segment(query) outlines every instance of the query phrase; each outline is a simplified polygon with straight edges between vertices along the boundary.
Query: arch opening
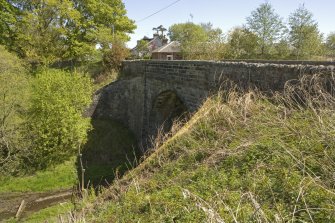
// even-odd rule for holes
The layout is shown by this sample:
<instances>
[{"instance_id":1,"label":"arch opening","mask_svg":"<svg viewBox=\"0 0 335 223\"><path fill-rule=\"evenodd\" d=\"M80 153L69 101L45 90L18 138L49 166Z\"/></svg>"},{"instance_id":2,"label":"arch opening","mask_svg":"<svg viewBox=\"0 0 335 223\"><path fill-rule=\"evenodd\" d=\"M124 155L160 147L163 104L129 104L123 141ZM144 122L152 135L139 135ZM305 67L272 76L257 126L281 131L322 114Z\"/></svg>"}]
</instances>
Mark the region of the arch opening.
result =
<instances>
[{"instance_id":1,"label":"arch opening","mask_svg":"<svg viewBox=\"0 0 335 223\"><path fill-rule=\"evenodd\" d=\"M174 91L169 90L161 93L155 98L150 114L149 121L149 137L155 139L160 131L164 134L169 132L172 128L173 124L176 120L181 121L186 119L188 111L187 107L185 106L183 102Z\"/></svg>"}]
</instances>

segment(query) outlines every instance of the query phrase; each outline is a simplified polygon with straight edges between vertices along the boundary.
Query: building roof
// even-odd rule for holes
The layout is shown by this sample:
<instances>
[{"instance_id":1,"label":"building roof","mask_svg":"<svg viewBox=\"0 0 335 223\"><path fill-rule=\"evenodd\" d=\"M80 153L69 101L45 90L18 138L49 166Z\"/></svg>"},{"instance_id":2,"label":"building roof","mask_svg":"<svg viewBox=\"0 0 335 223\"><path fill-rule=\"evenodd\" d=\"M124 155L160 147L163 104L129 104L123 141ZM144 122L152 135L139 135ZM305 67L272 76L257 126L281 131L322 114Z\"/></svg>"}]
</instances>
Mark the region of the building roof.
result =
<instances>
[{"instance_id":1,"label":"building roof","mask_svg":"<svg viewBox=\"0 0 335 223\"><path fill-rule=\"evenodd\" d=\"M155 43L155 41L162 41L160 37L159 36L155 36L152 38L150 38L146 36L145 36L140 40L144 40L147 41L146 45L149 46ZM135 46L135 47L131 49L133 51L137 49L138 45ZM159 45L163 45L161 44L163 43L159 44Z\"/></svg>"},{"instance_id":2,"label":"building roof","mask_svg":"<svg viewBox=\"0 0 335 223\"><path fill-rule=\"evenodd\" d=\"M158 48L151 52L153 53L177 53L181 51L180 48L180 43L177 41L173 41L159 48Z\"/></svg>"},{"instance_id":3,"label":"building roof","mask_svg":"<svg viewBox=\"0 0 335 223\"><path fill-rule=\"evenodd\" d=\"M155 38L150 38L146 36L145 36L141 39L144 40L150 41L154 39Z\"/></svg>"}]
</instances>

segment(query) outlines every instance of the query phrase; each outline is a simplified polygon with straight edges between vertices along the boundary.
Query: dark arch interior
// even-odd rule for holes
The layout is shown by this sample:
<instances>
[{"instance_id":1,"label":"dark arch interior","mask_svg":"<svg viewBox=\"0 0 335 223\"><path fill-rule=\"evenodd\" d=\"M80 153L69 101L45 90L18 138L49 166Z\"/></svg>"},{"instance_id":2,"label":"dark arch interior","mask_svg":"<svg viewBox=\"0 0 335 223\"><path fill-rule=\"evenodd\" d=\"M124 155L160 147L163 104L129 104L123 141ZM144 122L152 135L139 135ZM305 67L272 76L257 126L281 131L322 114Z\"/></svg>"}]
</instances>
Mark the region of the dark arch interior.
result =
<instances>
[{"instance_id":1,"label":"dark arch interior","mask_svg":"<svg viewBox=\"0 0 335 223\"><path fill-rule=\"evenodd\" d=\"M150 114L150 122L149 129L151 137L156 137L159 130L161 130L165 133L170 131L175 120L180 120L185 118L187 113L187 109L182 101L177 95L174 91L164 91L157 96L153 103L152 110Z\"/></svg>"}]
</instances>

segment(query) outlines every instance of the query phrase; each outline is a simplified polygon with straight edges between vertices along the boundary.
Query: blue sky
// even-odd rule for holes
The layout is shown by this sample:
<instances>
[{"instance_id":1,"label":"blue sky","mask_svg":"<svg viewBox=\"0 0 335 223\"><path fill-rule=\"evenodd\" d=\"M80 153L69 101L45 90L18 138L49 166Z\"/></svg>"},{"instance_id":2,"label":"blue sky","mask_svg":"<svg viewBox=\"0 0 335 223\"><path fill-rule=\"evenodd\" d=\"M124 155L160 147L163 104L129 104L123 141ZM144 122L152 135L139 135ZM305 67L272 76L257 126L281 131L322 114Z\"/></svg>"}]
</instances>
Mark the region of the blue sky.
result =
<instances>
[{"instance_id":1,"label":"blue sky","mask_svg":"<svg viewBox=\"0 0 335 223\"><path fill-rule=\"evenodd\" d=\"M131 36L131 40L128 44L129 48L136 45L136 41L146 35L150 37L153 33L152 28L161 25L167 28L172 24L192 21L190 14L193 14L193 23L208 22L213 23L214 27L219 27L225 32L234 27L245 23L245 18L250 15L251 11L257 8L260 4L266 2L262 0L189 0L179 0L181 1L167 9L141 22L136 22L137 28ZM277 12L286 21L289 15L303 3L314 15L315 20L318 22L320 31L326 34L335 30L335 0L269 0ZM124 0L125 5L128 12L128 17L136 21L140 20L145 17L153 13L175 1L176 0Z\"/></svg>"}]
</instances>

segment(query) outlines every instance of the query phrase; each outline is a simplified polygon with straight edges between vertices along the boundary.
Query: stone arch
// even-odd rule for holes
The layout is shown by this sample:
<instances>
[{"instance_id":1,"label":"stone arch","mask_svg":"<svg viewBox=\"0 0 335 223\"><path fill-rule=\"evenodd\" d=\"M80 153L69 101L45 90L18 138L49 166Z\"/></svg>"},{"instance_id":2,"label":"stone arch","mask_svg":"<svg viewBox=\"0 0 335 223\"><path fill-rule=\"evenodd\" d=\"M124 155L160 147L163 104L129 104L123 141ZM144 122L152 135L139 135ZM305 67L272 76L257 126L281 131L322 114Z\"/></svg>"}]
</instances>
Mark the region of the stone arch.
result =
<instances>
[{"instance_id":1,"label":"stone arch","mask_svg":"<svg viewBox=\"0 0 335 223\"><path fill-rule=\"evenodd\" d=\"M167 90L160 93L153 101L151 110L149 118L149 136L155 138L159 130L161 130L165 133L169 132L171 129L174 121L181 118L185 117L188 110L184 103L180 98L175 91Z\"/></svg>"}]
</instances>

